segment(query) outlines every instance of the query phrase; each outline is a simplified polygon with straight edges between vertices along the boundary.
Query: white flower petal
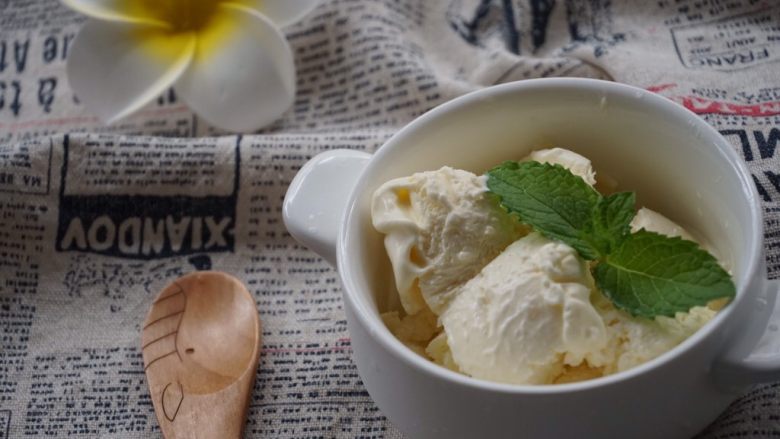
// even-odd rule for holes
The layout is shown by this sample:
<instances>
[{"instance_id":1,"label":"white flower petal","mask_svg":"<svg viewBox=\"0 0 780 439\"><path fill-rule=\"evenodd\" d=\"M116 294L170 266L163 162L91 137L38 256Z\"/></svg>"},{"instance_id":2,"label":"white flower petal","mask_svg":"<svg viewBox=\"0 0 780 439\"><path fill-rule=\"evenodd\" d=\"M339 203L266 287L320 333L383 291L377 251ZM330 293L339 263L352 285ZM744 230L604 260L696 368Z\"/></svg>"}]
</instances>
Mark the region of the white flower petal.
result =
<instances>
[{"instance_id":1,"label":"white flower petal","mask_svg":"<svg viewBox=\"0 0 780 439\"><path fill-rule=\"evenodd\" d=\"M285 38L269 20L254 10L233 4L222 4L209 26L198 33L198 47L191 66L174 86L179 96L199 115L213 125L233 131L246 132L260 128L279 118L292 104L295 93L295 69L291 50Z\"/></svg>"},{"instance_id":2,"label":"white flower petal","mask_svg":"<svg viewBox=\"0 0 780 439\"><path fill-rule=\"evenodd\" d=\"M297 22L318 5L320 0L229 0L231 3L242 4L259 12L267 17L278 26L283 27Z\"/></svg>"},{"instance_id":3,"label":"white flower petal","mask_svg":"<svg viewBox=\"0 0 780 439\"><path fill-rule=\"evenodd\" d=\"M97 19L122 22L153 25L168 28L170 25L165 21L160 13L160 8L149 7L153 5L150 0L133 1L125 0L62 0L63 4L74 10L83 14Z\"/></svg>"},{"instance_id":4,"label":"white flower petal","mask_svg":"<svg viewBox=\"0 0 780 439\"><path fill-rule=\"evenodd\" d=\"M74 40L67 62L67 74L72 89L83 104L105 122L110 123L131 113L156 97L175 82L186 69L192 59L196 43L195 37L191 34L170 34L150 26L94 20L89 20Z\"/></svg>"}]
</instances>

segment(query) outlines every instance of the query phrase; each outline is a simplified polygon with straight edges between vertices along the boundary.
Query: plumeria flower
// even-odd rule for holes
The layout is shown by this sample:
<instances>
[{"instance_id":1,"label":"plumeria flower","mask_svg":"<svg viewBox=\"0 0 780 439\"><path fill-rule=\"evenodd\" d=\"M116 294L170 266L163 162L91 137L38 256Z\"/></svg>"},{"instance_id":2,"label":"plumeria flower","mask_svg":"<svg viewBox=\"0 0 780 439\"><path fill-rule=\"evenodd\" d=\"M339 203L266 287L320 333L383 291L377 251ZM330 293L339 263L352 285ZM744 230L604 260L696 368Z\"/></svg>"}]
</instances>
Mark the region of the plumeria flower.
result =
<instances>
[{"instance_id":1,"label":"plumeria flower","mask_svg":"<svg viewBox=\"0 0 780 439\"><path fill-rule=\"evenodd\" d=\"M228 130L245 132L257 129L275 120L291 106L295 93L295 70L291 48L279 28L299 20L317 4L319 0L62 0L67 6L91 17L74 40L67 62L67 73L72 88L83 104L108 124L138 110L173 85L178 96L199 115L211 124Z\"/></svg>"}]
</instances>

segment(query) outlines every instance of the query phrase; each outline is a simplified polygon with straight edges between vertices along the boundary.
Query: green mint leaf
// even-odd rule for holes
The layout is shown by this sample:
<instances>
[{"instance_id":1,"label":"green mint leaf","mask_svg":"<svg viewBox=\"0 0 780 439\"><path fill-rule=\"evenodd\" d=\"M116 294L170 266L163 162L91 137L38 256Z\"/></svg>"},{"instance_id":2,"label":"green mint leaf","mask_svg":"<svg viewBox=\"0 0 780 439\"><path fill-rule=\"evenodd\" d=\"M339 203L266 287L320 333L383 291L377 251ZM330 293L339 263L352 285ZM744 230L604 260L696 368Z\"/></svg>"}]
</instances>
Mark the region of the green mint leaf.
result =
<instances>
[{"instance_id":1,"label":"green mint leaf","mask_svg":"<svg viewBox=\"0 0 780 439\"><path fill-rule=\"evenodd\" d=\"M593 212L602 196L580 178L561 166L529 161L527 162L506 162L488 171L487 185L489 190L501 198L501 204L511 213L516 213L522 221L530 225L547 237L562 241L574 248L586 259L597 259L604 256L591 231L593 227Z\"/></svg>"},{"instance_id":2,"label":"green mint leaf","mask_svg":"<svg viewBox=\"0 0 780 439\"><path fill-rule=\"evenodd\" d=\"M630 224L635 214L634 208L636 200L634 192L623 192L610 195L599 200L594 210L592 228L592 232L599 248L603 254L608 254L621 243L623 239L630 233Z\"/></svg>"},{"instance_id":3,"label":"green mint leaf","mask_svg":"<svg viewBox=\"0 0 780 439\"><path fill-rule=\"evenodd\" d=\"M677 312L688 312L692 307L705 305L712 300L725 297L734 298L735 287L728 273L721 268L716 259L693 242L641 230L624 238L621 244L595 268L594 275L598 287L616 306L636 316L652 318L659 315L672 316Z\"/></svg>"}]
</instances>

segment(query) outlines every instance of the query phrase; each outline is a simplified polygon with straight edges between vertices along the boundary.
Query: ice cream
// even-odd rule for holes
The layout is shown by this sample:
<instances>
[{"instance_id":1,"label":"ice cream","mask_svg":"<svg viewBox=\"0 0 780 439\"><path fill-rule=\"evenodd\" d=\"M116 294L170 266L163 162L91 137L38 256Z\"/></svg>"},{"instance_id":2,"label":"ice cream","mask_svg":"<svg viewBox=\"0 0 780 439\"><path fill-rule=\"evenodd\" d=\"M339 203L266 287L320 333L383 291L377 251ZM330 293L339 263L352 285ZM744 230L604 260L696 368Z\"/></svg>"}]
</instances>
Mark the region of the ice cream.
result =
<instances>
[{"instance_id":1,"label":"ice cream","mask_svg":"<svg viewBox=\"0 0 780 439\"><path fill-rule=\"evenodd\" d=\"M416 352L445 367L477 378L514 384L554 384L594 378L626 370L657 357L680 343L708 322L717 312L716 305L695 307L674 317L638 318L616 308L596 287L588 264L567 244L549 239L527 228L513 225L513 220L488 194L484 177L446 167L437 171L425 172L388 182L375 192L372 212L375 228L385 234L385 244L394 271L403 309L382 314L386 324L399 339ZM525 159L562 165L593 187L596 183L595 173L589 160L564 148L534 151ZM692 240L691 234L664 216L647 208L640 208L631 224L633 231L641 229Z\"/></svg>"},{"instance_id":2,"label":"ice cream","mask_svg":"<svg viewBox=\"0 0 780 439\"><path fill-rule=\"evenodd\" d=\"M643 229L672 237L680 237L684 239L694 241L695 239L685 230L680 226L659 213L647 208L641 207L637 212L631 223L632 231L637 231Z\"/></svg>"},{"instance_id":3,"label":"ice cream","mask_svg":"<svg viewBox=\"0 0 780 439\"><path fill-rule=\"evenodd\" d=\"M500 382L524 384L544 384L550 382L562 373L565 365L577 366L588 357L591 365L602 366L605 360L602 353L608 342L604 322L590 302L590 296L594 286L587 264L567 244L549 240L534 232L516 241L484 268L480 273L458 289L454 300L441 316L454 361L462 371L472 376Z\"/></svg>"},{"instance_id":4,"label":"ice cream","mask_svg":"<svg viewBox=\"0 0 780 439\"><path fill-rule=\"evenodd\" d=\"M556 164L561 165L575 175L579 176L587 183L593 187L596 183L596 175L594 171L590 160L581 155L569 150L561 148L552 148L533 151L522 161L535 161L543 163Z\"/></svg>"},{"instance_id":5,"label":"ice cream","mask_svg":"<svg viewBox=\"0 0 780 439\"><path fill-rule=\"evenodd\" d=\"M711 319L718 311L708 307L696 307L673 318L660 316L652 320L634 317L617 309L595 287L585 264L569 246L533 233L515 242L455 293L456 297L441 317L447 339L446 348L438 348L438 357L431 355L433 360L444 365L448 354L461 371L475 377L501 382L524 384L543 384L575 381L624 371L657 357L685 340ZM634 230L641 228L659 233L668 233L673 230L684 236L690 236L684 229L657 213L645 208L642 216L633 225Z\"/></svg>"},{"instance_id":6,"label":"ice cream","mask_svg":"<svg viewBox=\"0 0 780 439\"><path fill-rule=\"evenodd\" d=\"M372 204L372 219L374 227L385 236L385 246L392 264L396 285L406 314L416 314L428 306L437 316L447 305L456 286L463 283L475 275L507 246L525 232L499 205L497 200L487 194L486 177L447 167L438 170L418 173L389 181L375 192Z\"/></svg>"}]
</instances>

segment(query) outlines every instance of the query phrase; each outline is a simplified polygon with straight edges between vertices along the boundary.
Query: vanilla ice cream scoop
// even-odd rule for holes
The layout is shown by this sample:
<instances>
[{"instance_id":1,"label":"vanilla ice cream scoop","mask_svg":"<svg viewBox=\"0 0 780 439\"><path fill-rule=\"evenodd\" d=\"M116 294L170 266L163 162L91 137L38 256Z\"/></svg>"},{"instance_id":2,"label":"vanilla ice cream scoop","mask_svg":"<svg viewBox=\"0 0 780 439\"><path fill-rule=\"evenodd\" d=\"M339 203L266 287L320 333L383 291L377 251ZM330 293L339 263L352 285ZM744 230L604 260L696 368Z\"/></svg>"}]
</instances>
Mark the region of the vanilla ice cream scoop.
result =
<instances>
[{"instance_id":1,"label":"vanilla ice cream scoop","mask_svg":"<svg viewBox=\"0 0 780 439\"><path fill-rule=\"evenodd\" d=\"M385 235L385 246L393 268L394 276L401 303L407 314L414 314L428 306L437 315L441 314L452 297L454 288L472 278L491 260L512 242L524 233L523 227L518 225L487 191L486 177L444 166L439 170L418 173L389 181L374 192L371 212L374 228Z\"/></svg>"},{"instance_id":2,"label":"vanilla ice cream scoop","mask_svg":"<svg viewBox=\"0 0 780 439\"><path fill-rule=\"evenodd\" d=\"M684 229L680 226L659 213L644 207L639 209L635 216L631 222L631 228L633 232L639 231L641 229L665 235L671 237L679 237L686 240L695 241L695 239Z\"/></svg>"},{"instance_id":3,"label":"vanilla ice cream scoop","mask_svg":"<svg viewBox=\"0 0 780 439\"><path fill-rule=\"evenodd\" d=\"M566 149L556 148L536 150L527 156L523 161L536 161L542 163L557 164L567 169L572 173L582 178L589 186L594 186L596 183L595 173L593 169L591 161L585 157L572 151Z\"/></svg>"},{"instance_id":4,"label":"vanilla ice cream scoop","mask_svg":"<svg viewBox=\"0 0 780 439\"><path fill-rule=\"evenodd\" d=\"M531 233L508 247L475 277L458 289L457 295L441 317L453 359L460 370L474 377L501 382L520 384L546 384L562 373L566 365L577 366L587 359L590 365L600 366L603 362L602 351L607 345L607 335L603 321L590 302L591 291L594 287L587 263L577 256L576 251L564 243L550 240L537 233Z\"/></svg>"}]
</instances>

